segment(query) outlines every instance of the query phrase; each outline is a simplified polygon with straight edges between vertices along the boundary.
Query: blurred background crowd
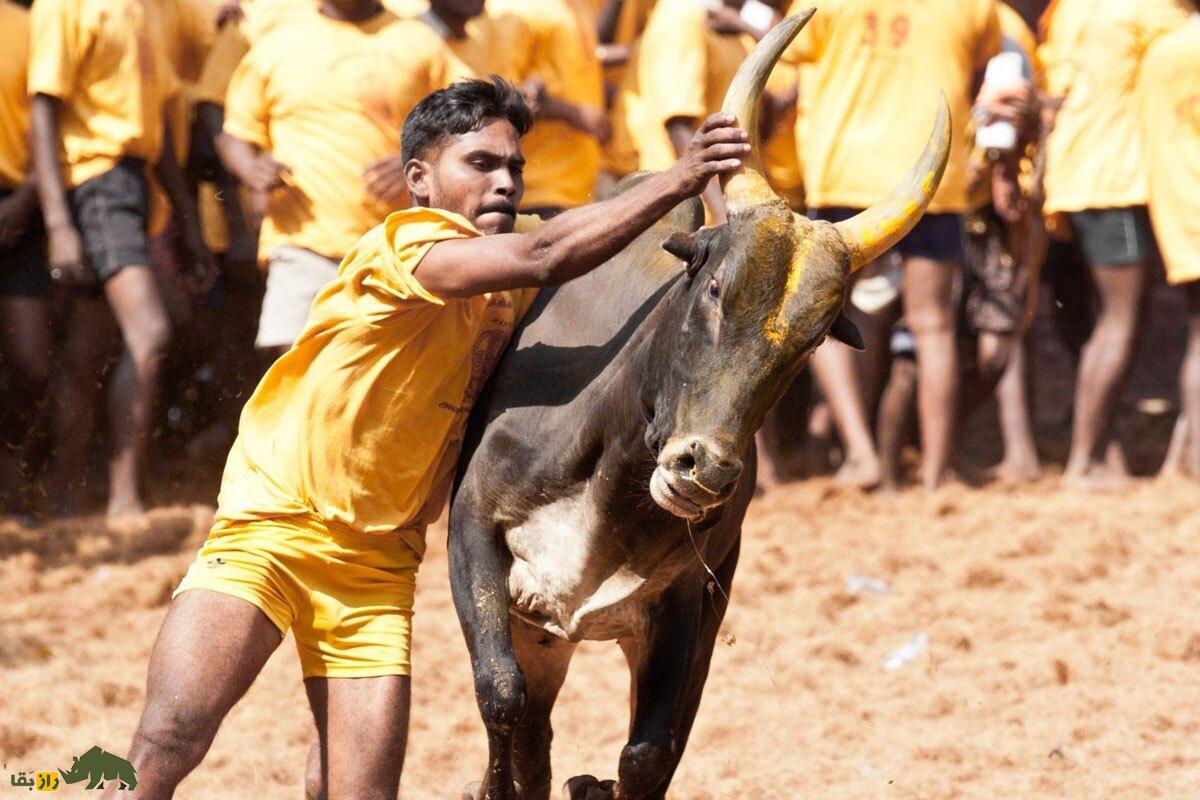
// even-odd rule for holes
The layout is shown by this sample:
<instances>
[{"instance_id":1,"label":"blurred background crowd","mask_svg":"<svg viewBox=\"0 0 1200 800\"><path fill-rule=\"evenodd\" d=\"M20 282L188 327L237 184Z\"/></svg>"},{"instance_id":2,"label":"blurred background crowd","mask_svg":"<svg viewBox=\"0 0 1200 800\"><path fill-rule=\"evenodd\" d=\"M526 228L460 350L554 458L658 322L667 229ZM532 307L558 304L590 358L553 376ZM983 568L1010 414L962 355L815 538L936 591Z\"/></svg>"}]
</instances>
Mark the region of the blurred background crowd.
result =
<instances>
[{"instance_id":1,"label":"blurred background crowd","mask_svg":"<svg viewBox=\"0 0 1200 800\"><path fill-rule=\"evenodd\" d=\"M269 363L301 333L311 301L361 236L407 202L400 151L401 122L421 97L458 79L496 74L520 86L538 120L522 144L527 161L523 210L546 216L605 195L627 173L670 166L704 116L719 110L726 87L750 47L784 14L811 6L815 0L246 0L33 0L0 0L0 346L3 354L0 501L7 512L34 516L81 513L102 502L112 524L138 520L152 499L146 477L170 460L222 464L243 403ZM1114 420L1133 361L1168 357L1136 346L1146 323L1150 283L1161 274L1187 299L1187 348L1178 369L1178 418L1161 470L1200 477L1200 15L1190 0L825 0L772 75L760 119L769 179L800 213L837 222L878 201L899 181L925 143L942 92L954 117L950 165L926 217L894 250L857 275L846 310L863 335L863 352L830 340L816 350L810 369L774 411L760 437L763 484L779 484L828 468L849 487L895 489L912 480L931 490L967 474L959 447L961 425L994 398L1003 455L993 474L1009 480L1034 480L1042 471L1030 410L1039 342L1027 335L1040 297L1052 298L1053 331L1076 369L1064 481L1101 490L1132 479ZM715 186L703 195L710 225L724 221L726 210Z\"/></svg>"}]
</instances>

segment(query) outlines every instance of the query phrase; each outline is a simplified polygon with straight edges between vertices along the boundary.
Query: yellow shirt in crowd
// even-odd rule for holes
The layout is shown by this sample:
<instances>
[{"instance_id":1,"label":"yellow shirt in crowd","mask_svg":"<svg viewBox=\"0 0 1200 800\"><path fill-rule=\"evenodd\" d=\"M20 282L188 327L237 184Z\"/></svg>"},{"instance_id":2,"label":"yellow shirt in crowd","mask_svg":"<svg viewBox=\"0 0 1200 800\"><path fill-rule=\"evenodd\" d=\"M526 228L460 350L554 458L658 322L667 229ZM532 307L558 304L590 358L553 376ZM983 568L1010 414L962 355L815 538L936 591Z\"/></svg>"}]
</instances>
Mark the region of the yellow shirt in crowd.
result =
<instances>
[{"instance_id":1,"label":"yellow shirt in crowd","mask_svg":"<svg viewBox=\"0 0 1200 800\"><path fill-rule=\"evenodd\" d=\"M1147 202L1146 167L1140 125L1135 108L1134 92L1142 58L1152 42L1162 34L1186 22L1188 14L1181 0L1056 0L1043 20L1043 46L1040 52L1051 95L1066 98L1046 143L1045 208L1047 213L1141 205Z\"/></svg>"},{"instance_id":2,"label":"yellow shirt in crowd","mask_svg":"<svg viewBox=\"0 0 1200 800\"><path fill-rule=\"evenodd\" d=\"M29 95L41 93L64 100L59 120L66 185L72 188L111 169L121 157L132 156L155 162L163 144L163 105L177 90L169 55L162 9L156 0L38 0L31 12L31 47L28 84Z\"/></svg>"},{"instance_id":3,"label":"yellow shirt in crowd","mask_svg":"<svg viewBox=\"0 0 1200 800\"><path fill-rule=\"evenodd\" d=\"M534 66L533 38L530 31L522 24L502 24L495 16L485 13L470 20L466 26L466 35L460 38L445 38L445 43L450 53L450 73L448 81L453 82L474 78L486 78L496 74L517 85L525 80ZM496 46L502 41L504 46Z\"/></svg>"},{"instance_id":4,"label":"yellow shirt in crowd","mask_svg":"<svg viewBox=\"0 0 1200 800\"><path fill-rule=\"evenodd\" d=\"M1169 281L1174 284L1200 280L1200 13L1189 23L1159 39L1149 50L1143 62L1139 83L1140 106L1139 112L1146 138L1148 171L1149 205L1154 229L1164 260Z\"/></svg>"},{"instance_id":5,"label":"yellow shirt in crowd","mask_svg":"<svg viewBox=\"0 0 1200 800\"><path fill-rule=\"evenodd\" d=\"M467 298L442 299L423 288L414 272L429 249L438 242L482 235L464 217L425 207L395 212L361 239L341 263L338 276L315 298L306 328L293 347L271 366L242 411L238 436L225 467L214 532L252 521L298 515L329 528L341 525L366 534L400 531L419 554L424 551L423 528L438 516L447 496L469 411L520 319L538 293L533 289L489 293ZM518 232L530 230L540 222L534 218L518 217Z\"/></svg>"},{"instance_id":6,"label":"yellow shirt in crowd","mask_svg":"<svg viewBox=\"0 0 1200 800\"><path fill-rule=\"evenodd\" d=\"M27 90L27 68L30 26L28 11L10 0L0 0L0 188L14 188L24 183L27 174L29 154L28 140L29 126L29 104Z\"/></svg>"},{"instance_id":7,"label":"yellow shirt in crowd","mask_svg":"<svg viewBox=\"0 0 1200 800\"><path fill-rule=\"evenodd\" d=\"M831 0L823 4L787 52L789 60L812 63L811 98L806 98L800 139L804 149L805 189L810 206L863 208L878 202L904 177L928 140L942 90L949 101L954 133L948 167L928 210L935 213L964 213L968 208L968 165L972 142L970 124L974 77L1000 49L1001 35L995 0L928 0L919 4L897 0ZM793 13L811 4L799 0L792 9Z\"/></svg>"},{"instance_id":8,"label":"yellow shirt in crowd","mask_svg":"<svg viewBox=\"0 0 1200 800\"><path fill-rule=\"evenodd\" d=\"M387 202L367 194L363 184L362 171L372 160L399 152L402 122L418 100L445 84L448 70L447 55L441 40L425 24L383 11L360 25L333 20L320 14L300 15L280 23L244 56L234 75L226 97L225 133L271 152L274 158L293 169L284 186L272 193L260 235L259 255L265 259L282 244L303 248L331 258L341 258L363 234L383 220L392 209Z\"/></svg>"},{"instance_id":9,"label":"yellow shirt in crowd","mask_svg":"<svg viewBox=\"0 0 1200 800\"><path fill-rule=\"evenodd\" d=\"M598 109L604 106L602 72L596 56L597 41L592 14L587 0L489 0L485 8L505 29L519 23L528 30L534 41L534 62L530 73L544 81L548 94L575 105ZM561 121L544 119L538 121L522 141L522 151L526 158L524 208L534 208L551 206L574 207L590 202L600 166L601 154L599 144L595 138ZM506 47L506 37L492 43L493 47Z\"/></svg>"},{"instance_id":10,"label":"yellow shirt in crowd","mask_svg":"<svg viewBox=\"0 0 1200 800\"><path fill-rule=\"evenodd\" d=\"M696 0L659 0L651 14L640 44L636 66L637 95L629 127L638 154L640 169L664 170L676 162L677 156L666 131L666 123L677 116L698 121L719 110L729 83L753 44L749 37L718 34L707 27L705 6Z\"/></svg>"}]
</instances>

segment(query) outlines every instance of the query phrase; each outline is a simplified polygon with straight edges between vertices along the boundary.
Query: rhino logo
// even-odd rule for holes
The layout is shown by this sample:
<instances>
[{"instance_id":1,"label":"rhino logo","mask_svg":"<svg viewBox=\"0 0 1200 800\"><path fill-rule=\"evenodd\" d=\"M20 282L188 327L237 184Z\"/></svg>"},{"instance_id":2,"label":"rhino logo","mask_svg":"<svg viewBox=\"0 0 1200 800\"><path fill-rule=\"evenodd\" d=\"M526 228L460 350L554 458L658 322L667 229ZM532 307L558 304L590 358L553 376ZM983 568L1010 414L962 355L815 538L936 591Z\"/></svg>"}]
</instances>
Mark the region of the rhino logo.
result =
<instances>
[{"instance_id":1,"label":"rhino logo","mask_svg":"<svg viewBox=\"0 0 1200 800\"><path fill-rule=\"evenodd\" d=\"M65 783L72 784L88 779L86 790L104 788L104 781L119 780L121 790L133 789L137 786L136 770L129 761L103 750L96 745L82 755L74 757L70 771L59 770Z\"/></svg>"}]
</instances>

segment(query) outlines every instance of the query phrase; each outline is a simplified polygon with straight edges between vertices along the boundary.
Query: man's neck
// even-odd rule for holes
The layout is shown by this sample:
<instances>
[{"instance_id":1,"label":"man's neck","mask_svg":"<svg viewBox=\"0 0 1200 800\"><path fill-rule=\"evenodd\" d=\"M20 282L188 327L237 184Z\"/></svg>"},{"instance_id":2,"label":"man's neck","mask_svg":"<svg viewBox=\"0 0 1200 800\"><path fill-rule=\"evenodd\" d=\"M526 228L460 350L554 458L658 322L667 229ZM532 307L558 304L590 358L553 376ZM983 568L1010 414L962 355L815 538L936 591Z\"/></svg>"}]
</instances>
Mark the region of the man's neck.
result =
<instances>
[{"instance_id":1,"label":"man's neck","mask_svg":"<svg viewBox=\"0 0 1200 800\"><path fill-rule=\"evenodd\" d=\"M359 5L352 10L340 9L336 4L329 2L322 2L319 8L320 13L324 16L337 21L353 23L361 23L371 18L383 10L383 5L377 0L366 2Z\"/></svg>"},{"instance_id":2,"label":"man's neck","mask_svg":"<svg viewBox=\"0 0 1200 800\"><path fill-rule=\"evenodd\" d=\"M465 27L468 21L467 17L450 13L444 11L440 12L432 5L421 14L421 19L444 39L462 39L466 37Z\"/></svg>"}]
</instances>

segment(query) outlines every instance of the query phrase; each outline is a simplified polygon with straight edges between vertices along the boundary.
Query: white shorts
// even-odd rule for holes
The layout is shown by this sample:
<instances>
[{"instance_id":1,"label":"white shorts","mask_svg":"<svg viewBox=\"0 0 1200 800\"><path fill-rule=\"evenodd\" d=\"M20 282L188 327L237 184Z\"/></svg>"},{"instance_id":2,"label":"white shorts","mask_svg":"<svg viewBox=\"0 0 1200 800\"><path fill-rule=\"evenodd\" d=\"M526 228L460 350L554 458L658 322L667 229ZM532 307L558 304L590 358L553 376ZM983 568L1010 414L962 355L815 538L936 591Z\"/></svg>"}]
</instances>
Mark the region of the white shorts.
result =
<instances>
[{"instance_id":1,"label":"white shorts","mask_svg":"<svg viewBox=\"0 0 1200 800\"><path fill-rule=\"evenodd\" d=\"M322 288L337 276L340 262L302 248L281 245L269 256L266 286L255 344L261 348L291 346L304 329L313 300Z\"/></svg>"}]
</instances>

